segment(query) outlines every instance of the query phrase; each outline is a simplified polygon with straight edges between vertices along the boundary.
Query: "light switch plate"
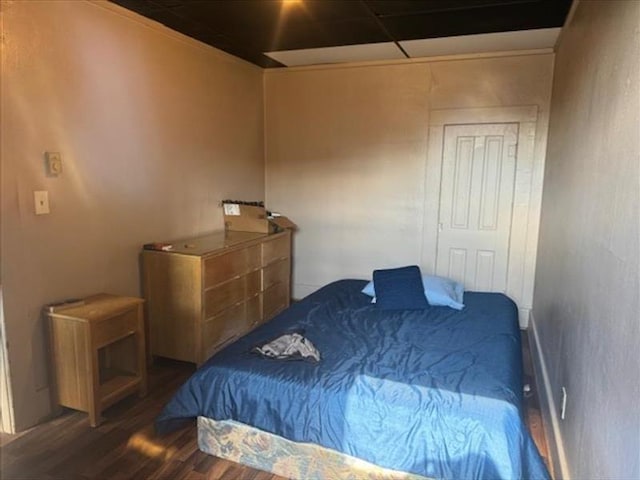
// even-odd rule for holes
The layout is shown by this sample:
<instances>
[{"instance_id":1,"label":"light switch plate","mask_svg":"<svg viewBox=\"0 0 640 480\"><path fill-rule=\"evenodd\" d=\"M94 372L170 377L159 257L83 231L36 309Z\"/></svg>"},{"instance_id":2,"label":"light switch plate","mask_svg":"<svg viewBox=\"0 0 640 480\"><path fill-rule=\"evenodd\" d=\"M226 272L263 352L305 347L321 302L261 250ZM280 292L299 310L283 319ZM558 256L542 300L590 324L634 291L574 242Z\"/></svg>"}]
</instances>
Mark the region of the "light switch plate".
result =
<instances>
[{"instance_id":1,"label":"light switch plate","mask_svg":"<svg viewBox=\"0 0 640 480\"><path fill-rule=\"evenodd\" d=\"M45 152L46 166L48 176L59 176L62 172L62 163L61 154L58 152Z\"/></svg>"},{"instance_id":2,"label":"light switch plate","mask_svg":"<svg viewBox=\"0 0 640 480\"><path fill-rule=\"evenodd\" d=\"M50 212L49 206L48 191L34 191L35 213L37 215L49 214Z\"/></svg>"}]
</instances>

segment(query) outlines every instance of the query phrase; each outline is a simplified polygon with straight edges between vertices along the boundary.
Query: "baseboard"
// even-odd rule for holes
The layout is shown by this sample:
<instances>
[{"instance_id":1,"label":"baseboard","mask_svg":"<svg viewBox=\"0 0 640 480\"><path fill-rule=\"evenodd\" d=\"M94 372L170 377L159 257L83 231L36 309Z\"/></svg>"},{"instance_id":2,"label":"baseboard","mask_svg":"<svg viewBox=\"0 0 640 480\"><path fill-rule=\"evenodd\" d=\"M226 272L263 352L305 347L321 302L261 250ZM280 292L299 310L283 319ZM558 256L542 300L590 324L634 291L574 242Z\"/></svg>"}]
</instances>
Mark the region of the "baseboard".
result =
<instances>
[{"instance_id":1,"label":"baseboard","mask_svg":"<svg viewBox=\"0 0 640 480\"><path fill-rule=\"evenodd\" d=\"M555 405L559 405L554 397L551 385L546 363L542 349L540 347L540 342L533 313L531 311L528 326L529 335L528 335L533 366L539 392L539 397L542 417L543 427L549 450L550 460L552 464L553 474L555 480L570 480L570 478L558 415Z\"/></svg>"},{"instance_id":2,"label":"baseboard","mask_svg":"<svg viewBox=\"0 0 640 480\"><path fill-rule=\"evenodd\" d=\"M519 325L521 330L527 330L528 327L531 308L529 307L519 307L518 309Z\"/></svg>"}]
</instances>

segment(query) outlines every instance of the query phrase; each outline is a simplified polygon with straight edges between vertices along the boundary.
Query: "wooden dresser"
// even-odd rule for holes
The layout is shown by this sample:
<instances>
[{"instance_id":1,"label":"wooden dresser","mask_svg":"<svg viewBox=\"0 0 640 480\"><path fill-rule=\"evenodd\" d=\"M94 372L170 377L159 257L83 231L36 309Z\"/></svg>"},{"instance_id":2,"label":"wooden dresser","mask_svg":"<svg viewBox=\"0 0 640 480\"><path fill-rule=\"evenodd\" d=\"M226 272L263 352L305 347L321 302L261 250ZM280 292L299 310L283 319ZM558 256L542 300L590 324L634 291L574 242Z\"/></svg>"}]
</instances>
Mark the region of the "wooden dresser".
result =
<instances>
[{"instance_id":1,"label":"wooden dresser","mask_svg":"<svg viewBox=\"0 0 640 480\"><path fill-rule=\"evenodd\" d=\"M290 304L291 232L287 231L275 234L268 234L245 232L220 232L206 236L175 241L170 251L144 250L142 254L143 288L146 301L151 354L200 364L225 345L270 319Z\"/></svg>"}]
</instances>

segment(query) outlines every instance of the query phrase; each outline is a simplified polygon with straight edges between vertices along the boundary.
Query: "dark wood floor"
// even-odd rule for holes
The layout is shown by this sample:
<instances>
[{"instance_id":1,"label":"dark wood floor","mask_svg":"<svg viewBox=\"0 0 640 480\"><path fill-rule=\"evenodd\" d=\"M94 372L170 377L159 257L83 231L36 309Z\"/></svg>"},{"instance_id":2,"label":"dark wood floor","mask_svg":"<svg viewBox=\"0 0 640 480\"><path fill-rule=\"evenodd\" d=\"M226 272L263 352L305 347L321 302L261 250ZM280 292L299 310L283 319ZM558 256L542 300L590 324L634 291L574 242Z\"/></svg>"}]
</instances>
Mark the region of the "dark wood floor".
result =
<instances>
[{"instance_id":1,"label":"dark wood floor","mask_svg":"<svg viewBox=\"0 0 640 480\"><path fill-rule=\"evenodd\" d=\"M202 453L197 449L196 426L159 438L153 434L153 420L175 390L194 370L192 365L177 362L158 361L149 370L149 394L143 400L133 396L122 401L104 412L105 422L97 428L89 428L86 414L67 410L59 417L19 435L2 435L0 477L7 480L20 479L30 480L75 479L163 479L280 480L278 476L252 469ZM536 395L525 401L527 422L543 456L548 457ZM525 361L525 381L533 384L526 338L523 337L523 353Z\"/></svg>"},{"instance_id":2,"label":"dark wood floor","mask_svg":"<svg viewBox=\"0 0 640 480\"><path fill-rule=\"evenodd\" d=\"M89 427L86 414L67 410L59 417L18 436L4 436L1 451L1 471L0 478L33 480L134 479L186 479L193 480L212 479L277 480L282 478L267 473L247 468L203 453L198 450L195 425L164 437L155 437L153 430L153 420L173 393L194 371L194 366L184 363L159 360L149 370L149 394L143 399L133 396L125 399L104 412L105 421L97 428Z\"/></svg>"},{"instance_id":3,"label":"dark wood floor","mask_svg":"<svg viewBox=\"0 0 640 480\"><path fill-rule=\"evenodd\" d=\"M529 384L531 389L530 394L525 394L524 405L526 423L540 453L543 458L552 478L554 478L553 466L549 456L548 446L545 436L542 422L537 383L534 373L529 345L528 333L523 332L522 339L524 384Z\"/></svg>"}]
</instances>

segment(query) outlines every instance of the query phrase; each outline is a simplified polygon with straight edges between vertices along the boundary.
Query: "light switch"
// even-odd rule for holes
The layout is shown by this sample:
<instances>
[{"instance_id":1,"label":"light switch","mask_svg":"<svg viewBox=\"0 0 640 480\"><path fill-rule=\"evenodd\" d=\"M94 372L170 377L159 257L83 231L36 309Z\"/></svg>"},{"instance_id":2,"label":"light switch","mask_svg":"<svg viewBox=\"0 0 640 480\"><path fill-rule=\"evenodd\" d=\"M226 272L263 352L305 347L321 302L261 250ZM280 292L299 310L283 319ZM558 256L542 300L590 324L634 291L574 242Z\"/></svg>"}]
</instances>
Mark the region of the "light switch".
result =
<instances>
[{"instance_id":1,"label":"light switch","mask_svg":"<svg viewBox=\"0 0 640 480\"><path fill-rule=\"evenodd\" d=\"M60 152L45 152L46 163L47 175L55 177L62 173L62 160Z\"/></svg>"},{"instance_id":2,"label":"light switch","mask_svg":"<svg viewBox=\"0 0 640 480\"><path fill-rule=\"evenodd\" d=\"M34 191L35 211L35 215L50 214L48 195L48 191Z\"/></svg>"}]
</instances>

